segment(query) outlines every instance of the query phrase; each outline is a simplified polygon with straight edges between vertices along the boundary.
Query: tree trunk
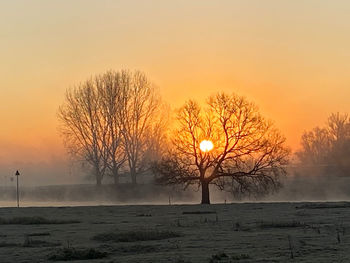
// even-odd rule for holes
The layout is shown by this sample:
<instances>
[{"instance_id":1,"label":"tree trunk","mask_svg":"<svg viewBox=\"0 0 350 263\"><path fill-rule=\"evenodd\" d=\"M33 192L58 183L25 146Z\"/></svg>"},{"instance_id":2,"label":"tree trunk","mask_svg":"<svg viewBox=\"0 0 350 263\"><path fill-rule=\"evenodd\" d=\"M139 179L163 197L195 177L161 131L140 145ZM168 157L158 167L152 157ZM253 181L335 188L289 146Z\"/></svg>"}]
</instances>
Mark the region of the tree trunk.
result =
<instances>
[{"instance_id":1,"label":"tree trunk","mask_svg":"<svg viewBox=\"0 0 350 263\"><path fill-rule=\"evenodd\" d=\"M119 184L119 174L117 173L115 173L113 177L114 179L114 184L117 185Z\"/></svg>"},{"instance_id":2,"label":"tree trunk","mask_svg":"<svg viewBox=\"0 0 350 263\"><path fill-rule=\"evenodd\" d=\"M114 184L117 185L119 184L119 175L118 168L114 168L113 170L113 174Z\"/></svg>"},{"instance_id":3,"label":"tree trunk","mask_svg":"<svg viewBox=\"0 0 350 263\"><path fill-rule=\"evenodd\" d=\"M136 169L134 168L133 167L130 171L131 178L133 186L134 185L138 184L137 183L136 176Z\"/></svg>"},{"instance_id":4,"label":"tree trunk","mask_svg":"<svg viewBox=\"0 0 350 263\"><path fill-rule=\"evenodd\" d=\"M101 186L102 184L102 175L98 167L95 167L95 171L96 183L97 186Z\"/></svg>"},{"instance_id":5,"label":"tree trunk","mask_svg":"<svg viewBox=\"0 0 350 263\"><path fill-rule=\"evenodd\" d=\"M102 184L102 178L100 174L97 174L96 177L96 184L97 186L101 186Z\"/></svg>"},{"instance_id":6,"label":"tree trunk","mask_svg":"<svg viewBox=\"0 0 350 263\"><path fill-rule=\"evenodd\" d=\"M201 204L210 204L209 186L209 182L208 182L204 180L204 181L201 182L202 194L202 199Z\"/></svg>"}]
</instances>

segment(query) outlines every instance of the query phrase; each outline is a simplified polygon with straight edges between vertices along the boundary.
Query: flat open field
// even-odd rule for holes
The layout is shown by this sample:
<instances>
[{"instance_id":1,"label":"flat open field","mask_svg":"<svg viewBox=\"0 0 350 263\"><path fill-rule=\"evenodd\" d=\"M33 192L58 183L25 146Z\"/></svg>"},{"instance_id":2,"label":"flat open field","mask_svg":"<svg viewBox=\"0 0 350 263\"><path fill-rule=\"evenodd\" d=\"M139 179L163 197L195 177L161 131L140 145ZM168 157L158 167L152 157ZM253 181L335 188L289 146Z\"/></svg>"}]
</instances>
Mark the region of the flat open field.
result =
<instances>
[{"instance_id":1,"label":"flat open field","mask_svg":"<svg viewBox=\"0 0 350 263\"><path fill-rule=\"evenodd\" d=\"M350 262L350 203L338 202L334 203L248 203L204 206L198 205L150 206L102 206L70 207L0 208L0 262L57 262L61 260L76 259L81 263L83 258L93 262Z\"/></svg>"}]
</instances>

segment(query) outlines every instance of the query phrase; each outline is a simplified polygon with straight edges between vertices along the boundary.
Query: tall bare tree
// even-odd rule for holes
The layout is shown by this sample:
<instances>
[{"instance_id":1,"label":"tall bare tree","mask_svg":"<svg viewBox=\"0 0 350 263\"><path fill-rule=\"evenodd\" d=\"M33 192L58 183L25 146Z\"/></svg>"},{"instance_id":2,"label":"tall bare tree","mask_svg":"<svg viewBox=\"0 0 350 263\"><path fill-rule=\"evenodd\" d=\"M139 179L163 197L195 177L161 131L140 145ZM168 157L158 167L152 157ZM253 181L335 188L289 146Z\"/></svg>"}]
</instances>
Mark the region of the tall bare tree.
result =
<instances>
[{"instance_id":1,"label":"tall bare tree","mask_svg":"<svg viewBox=\"0 0 350 263\"><path fill-rule=\"evenodd\" d=\"M91 165L95 176L97 185L101 185L106 168L105 161L105 156L104 141L107 131L102 119L100 108L100 97L96 87L96 81L91 79L74 88L66 90L65 103L59 108L58 117L61 122L60 130L63 136L65 144L71 154L77 156Z\"/></svg>"},{"instance_id":2,"label":"tall bare tree","mask_svg":"<svg viewBox=\"0 0 350 263\"><path fill-rule=\"evenodd\" d=\"M157 181L162 184L182 184L186 187L192 184L200 185L202 192L202 204L210 204L209 185L213 184L222 189L229 187L234 191L256 193L268 190L278 185L278 176L285 173L284 166L287 162L289 151L285 145L285 140L273 126L270 122L266 121L259 113L256 106L240 96L220 93L209 98L205 112L195 101L189 101L178 110L176 128L172 138L171 150L162 160L155 164L154 169ZM200 143L204 140L209 140L213 142L214 148L208 152L201 150Z\"/></svg>"},{"instance_id":3,"label":"tall bare tree","mask_svg":"<svg viewBox=\"0 0 350 263\"><path fill-rule=\"evenodd\" d=\"M100 99L100 110L104 125L107 132L104 133L103 144L105 163L107 167L114 179L114 183L118 185L120 174L119 172L126 160L125 148L121 128L121 123L118 114L122 107L121 102L118 100L120 92L122 92L121 74L120 72L109 71L104 74L96 77L96 86Z\"/></svg>"},{"instance_id":4,"label":"tall bare tree","mask_svg":"<svg viewBox=\"0 0 350 263\"><path fill-rule=\"evenodd\" d=\"M121 71L122 92L119 95L119 101L121 106L118 112L118 117L120 121L120 127L124 140L124 144L126 156L132 183L137 184L137 175L142 173L146 170L145 159L149 150L146 143L149 141L149 137L156 124L155 122L156 118L160 113L160 99L156 92L154 87L144 74L138 71L133 72L127 71Z\"/></svg>"},{"instance_id":5,"label":"tall bare tree","mask_svg":"<svg viewBox=\"0 0 350 263\"><path fill-rule=\"evenodd\" d=\"M66 146L73 153L89 163L93 168L97 184L100 185L104 174L108 171L114 178L115 183L119 183L119 175L121 169L130 171L132 183L136 184L137 175L145 171L148 167L153 155L158 151L165 131L163 114L161 110L160 99L153 86L144 74L138 71L133 72L126 70L117 72L109 71L104 74L98 75L75 88L67 90L64 104L60 107L58 116L61 123L61 131L64 137Z\"/></svg>"}]
</instances>

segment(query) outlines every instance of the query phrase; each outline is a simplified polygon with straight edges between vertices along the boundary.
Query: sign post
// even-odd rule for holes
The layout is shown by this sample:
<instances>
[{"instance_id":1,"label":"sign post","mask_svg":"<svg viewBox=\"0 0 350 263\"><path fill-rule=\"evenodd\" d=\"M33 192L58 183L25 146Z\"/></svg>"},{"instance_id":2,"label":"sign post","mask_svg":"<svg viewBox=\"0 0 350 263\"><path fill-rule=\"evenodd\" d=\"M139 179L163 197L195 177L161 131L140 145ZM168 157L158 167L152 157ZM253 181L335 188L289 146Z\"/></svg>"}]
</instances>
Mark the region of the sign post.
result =
<instances>
[{"instance_id":1,"label":"sign post","mask_svg":"<svg viewBox=\"0 0 350 263\"><path fill-rule=\"evenodd\" d=\"M19 176L20 174L18 170L17 170L15 174L17 179L16 195L17 197L17 207L19 207Z\"/></svg>"}]
</instances>

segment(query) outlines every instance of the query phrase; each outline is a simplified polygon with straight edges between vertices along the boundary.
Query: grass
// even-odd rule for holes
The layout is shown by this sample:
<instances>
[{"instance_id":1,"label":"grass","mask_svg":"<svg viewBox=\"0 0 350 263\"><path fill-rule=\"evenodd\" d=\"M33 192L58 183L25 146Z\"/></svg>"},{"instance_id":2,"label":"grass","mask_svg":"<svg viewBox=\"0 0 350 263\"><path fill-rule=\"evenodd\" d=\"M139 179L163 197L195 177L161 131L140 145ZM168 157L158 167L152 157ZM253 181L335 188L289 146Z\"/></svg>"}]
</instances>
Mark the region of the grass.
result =
<instances>
[{"instance_id":1,"label":"grass","mask_svg":"<svg viewBox=\"0 0 350 263\"><path fill-rule=\"evenodd\" d=\"M50 236L50 233L48 232L38 232L36 233L30 233L25 236L29 236L32 237L37 236Z\"/></svg>"},{"instance_id":2,"label":"grass","mask_svg":"<svg viewBox=\"0 0 350 263\"><path fill-rule=\"evenodd\" d=\"M135 254L153 253L151 252L154 252L159 251L159 247L155 246L148 245L144 245L136 244L138 245L125 246L119 247L114 250L120 253Z\"/></svg>"},{"instance_id":3,"label":"grass","mask_svg":"<svg viewBox=\"0 0 350 263\"><path fill-rule=\"evenodd\" d=\"M229 256L225 253L223 252L222 252L212 255L209 261L209 263L215 263L225 260L226 262L229 258Z\"/></svg>"},{"instance_id":4,"label":"grass","mask_svg":"<svg viewBox=\"0 0 350 263\"><path fill-rule=\"evenodd\" d=\"M200 214L198 215L205 214L216 214L216 212L214 211L185 211L181 214L186 215L195 215Z\"/></svg>"},{"instance_id":5,"label":"grass","mask_svg":"<svg viewBox=\"0 0 350 263\"><path fill-rule=\"evenodd\" d=\"M308 203L300 205L295 207L297 209L329 209L346 208L350 208L350 203L348 202L332 203L334 202L327 202L323 203Z\"/></svg>"},{"instance_id":6,"label":"grass","mask_svg":"<svg viewBox=\"0 0 350 263\"><path fill-rule=\"evenodd\" d=\"M191 263L191 261L183 259L184 258L178 258L180 259L175 259L174 263Z\"/></svg>"},{"instance_id":7,"label":"grass","mask_svg":"<svg viewBox=\"0 0 350 263\"><path fill-rule=\"evenodd\" d=\"M80 221L76 220L63 220L53 219L49 219L42 217L36 216L32 216L34 217L21 217L5 218L1 218L0 216L0 225L25 225L54 224L69 224L80 223Z\"/></svg>"},{"instance_id":8,"label":"grass","mask_svg":"<svg viewBox=\"0 0 350 263\"><path fill-rule=\"evenodd\" d=\"M175 232L169 231L147 230L139 230L137 231L131 231L116 233L111 232L99 234L95 236L91 239L104 242L114 241L112 242L133 242L140 241L159 240L180 237L181 235Z\"/></svg>"},{"instance_id":9,"label":"grass","mask_svg":"<svg viewBox=\"0 0 350 263\"><path fill-rule=\"evenodd\" d=\"M251 229L251 228L238 222L233 222L233 228L232 226L233 231L250 231Z\"/></svg>"},{"instance_id":10,"label":"grass","mask_svg":"<svg viewBox=\"0 0 350 263\"><path fill-rule=\"evenodd\" d=\"M250 259L250 256L247 254L234 254L236 255L232 255L231 258L233 260L241 260Z\"/></svg>"},{"instance_id":11,"label":"grass","mask_svg":"<svg viewBox=\"0 0 350 263\"><path fill-rule=\"evenodd\" d=\"M21 245L14 243L0 242L0 248L3 247L17 247Z\"/></svg>"},{"instance_id":12,"label":"grass","mask_svg":"<svg viewBox=\"0 0 350 263\"><path fill-rule=\"evenodd\" d=\"M229 262L234 262L236 261L250 259L250 256L247 254L235 254L231 256L229 256L225 253L223 252L219 252L219 253L212 255L209 261L209 263Z\"/></svg>"},{"instance_id":13,"label":"grass","mask_svg":"<svg viewBox=\"0 0 350 263\"><path fill-rule=\"evenodd\" d=\"M27 236L26 235L23 244L18 243L14 243L0 242L0 247L26 247L24 248L33 247L52 247L59 246L62 244L58 242L51 242L43 240L34 240Z\"/></svg>"},{"instance_id":14,"label":"grass","mask_svg":"<svg viewBox=\"0 0 350 263\"><path fill-rule=\"evenodd\" d=\"M152 215L150 214L140 214L136 215L136 217L152 217Z\"/></svg>"},{"instance_id":15,"label":"grass","mask_svg":"<svg viewBox=\"0 0 350 263\"><path fill-rule=\"evenodd\" d=\"M261 222L260 225L261 228L290 228L299 227L303 227L307 226L306 224L299 221L288 221L284 222Z\"/></svg>"},{"instance_id":16,"label":"grass","mask_svg":"<svg viewBox=\"0 0 350 263\"><path fill-rule=\"evenodd\" d=\"M67 261L80 260L84 260L99 259L104 258L108 255L107 254L106 252L102 252L93 248L76 249L74 248L64 248L56 251L48 256L48 260L57 261Z\"/></svg>"},{"instance_id":17,"label":"grass","mask_svg":"<svg viewBox=\"0 0 350 263\"><path fill-rule=\"evenodd\" d=\"M24 240L23 247L51 247L60 246L61 244L62 243L56 242L51 242L43 240L34 240L28 237Z\"/></svg>"}]
</instances>

